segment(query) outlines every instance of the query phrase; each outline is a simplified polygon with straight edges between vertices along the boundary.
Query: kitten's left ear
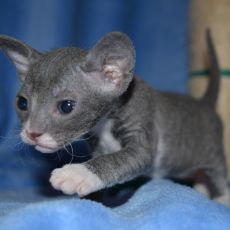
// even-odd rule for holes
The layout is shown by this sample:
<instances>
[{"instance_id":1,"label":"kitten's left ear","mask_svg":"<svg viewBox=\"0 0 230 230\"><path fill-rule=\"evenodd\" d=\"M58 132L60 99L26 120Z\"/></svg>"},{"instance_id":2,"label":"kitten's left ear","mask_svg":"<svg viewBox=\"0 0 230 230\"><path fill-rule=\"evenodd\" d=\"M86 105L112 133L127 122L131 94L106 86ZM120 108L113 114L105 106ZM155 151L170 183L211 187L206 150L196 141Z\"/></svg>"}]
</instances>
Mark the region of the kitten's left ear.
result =
<instances>
[{"instance_id":1,"label":"kitten's left ear","mask_svg":"<svg viewBox=\"0 0 230 230\"><path fill-rule=\"evenodd\" d=\"M30 65L34 63L41 55L39 52L27 45L26 45L19 41L15 39L8 36L2 35L0 37L0 47L3 51L11 60L14 64L19 74L21 81L24 81L25 78L29 69Z\"/></svg>"},{"instance_id":2,"label":"kitten's left ear","mask_svg":"<svg viewBox=\"0 0 230 230\"><path fill-rule=\"evenodd\" d=\"M131 41L125 34L118 32L111 32L102 38L91 51L87 54L85 62L82 64L81 68L91 80L95 85L101 92L110 93L118 95L122 94L127 88L133 77L133 71L135 63L135 51Z\"/></svg>"}]
</instances>

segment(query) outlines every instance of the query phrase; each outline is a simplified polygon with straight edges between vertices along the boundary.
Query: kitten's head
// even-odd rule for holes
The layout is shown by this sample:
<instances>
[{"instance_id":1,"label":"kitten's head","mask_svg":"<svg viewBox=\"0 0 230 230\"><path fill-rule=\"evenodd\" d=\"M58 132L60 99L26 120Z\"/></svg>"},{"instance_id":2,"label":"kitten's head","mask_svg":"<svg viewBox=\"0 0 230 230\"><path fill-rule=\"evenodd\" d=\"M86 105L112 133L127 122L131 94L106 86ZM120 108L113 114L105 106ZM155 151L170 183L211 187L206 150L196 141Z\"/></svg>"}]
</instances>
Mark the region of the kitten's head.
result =
<instances>
[{"instance_id":1,"label":"kitten's head","mask_svg":"<svg viewBox=\"0 0 230 230\"><path fill-rule=\"evenodd\" d=\"M125 92L133 77L133 71L135 59L135 52L131 42L127 36L118 32L112 32L103 37L91 50L87 52L77 48L65 48L46 53L41 53L30 47L12 38L5 36L0 36L0 47L13 62L18 71L22 85L17 95L16 102L16 109L22 124L21 138L26 144L34 145L37 150L46 153L54 152L62 148L66 144L78 139L82 135L92 129L96 124L108 111L111 107L113 101Z\"/></svg>"}]
</instances>

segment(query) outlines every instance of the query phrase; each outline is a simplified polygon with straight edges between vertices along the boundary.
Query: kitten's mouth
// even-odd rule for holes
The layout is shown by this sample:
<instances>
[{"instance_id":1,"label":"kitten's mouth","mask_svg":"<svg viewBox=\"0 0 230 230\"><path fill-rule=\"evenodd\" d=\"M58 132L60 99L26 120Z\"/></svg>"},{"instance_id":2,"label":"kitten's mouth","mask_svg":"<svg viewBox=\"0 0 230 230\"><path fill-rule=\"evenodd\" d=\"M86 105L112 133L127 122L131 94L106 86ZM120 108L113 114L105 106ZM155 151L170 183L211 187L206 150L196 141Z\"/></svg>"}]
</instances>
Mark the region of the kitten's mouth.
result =
<instances>
[{"instance_id":1,"label":"kitten's mouth","mask_svg":"<svg viewBox=\"0 0 230 230\"><path fill-rule=\"evenodd\" d=\"M59 148L54 148L52 147L39 144L37 144L36 146L35 144L35 149L43 153L53 153L59 150Z\"/></svg>"},{"instance_id":2,"label":"kitten's mouth","mask_svg":"<svg viewBox=\"0 0 230 230\"><path fill-rule=\"evenodd\" d=\"M53 137L49 134L48 133L44 133L40 135L34 137L32 134L35 134L28 129L28 128L24 128L20 135L23 141L24 142L30 145L34 146L35 149L43 153L52 153L57 152L60 148L60 147ZM36 135L36 132L35 133Z\"/></svg>"}]
</instances>

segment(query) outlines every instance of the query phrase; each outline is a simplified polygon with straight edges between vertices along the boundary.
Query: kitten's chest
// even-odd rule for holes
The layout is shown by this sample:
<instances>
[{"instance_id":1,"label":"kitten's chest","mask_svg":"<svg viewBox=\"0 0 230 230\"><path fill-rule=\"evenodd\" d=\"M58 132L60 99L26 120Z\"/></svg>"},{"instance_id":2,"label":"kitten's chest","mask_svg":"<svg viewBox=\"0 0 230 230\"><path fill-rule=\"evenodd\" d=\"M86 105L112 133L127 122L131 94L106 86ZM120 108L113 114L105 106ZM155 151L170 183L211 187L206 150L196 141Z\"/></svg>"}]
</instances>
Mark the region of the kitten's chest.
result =
<instances>
[{"instance_id":1,"label":"kitten's chest","mask_svg":"<svg viewBox=\"0 0 230 230\"><path fill-rule=\"evenodd\" d=\"M98 143L100 148L102 149L104 153L110 153L118 151L121 149L121 145L118 139L116 138L115 137L113 133L114 125L114 120L112 119L103 118L97 125L94 131L98 137L99 143Z\"/></svg>"}]
</instances>

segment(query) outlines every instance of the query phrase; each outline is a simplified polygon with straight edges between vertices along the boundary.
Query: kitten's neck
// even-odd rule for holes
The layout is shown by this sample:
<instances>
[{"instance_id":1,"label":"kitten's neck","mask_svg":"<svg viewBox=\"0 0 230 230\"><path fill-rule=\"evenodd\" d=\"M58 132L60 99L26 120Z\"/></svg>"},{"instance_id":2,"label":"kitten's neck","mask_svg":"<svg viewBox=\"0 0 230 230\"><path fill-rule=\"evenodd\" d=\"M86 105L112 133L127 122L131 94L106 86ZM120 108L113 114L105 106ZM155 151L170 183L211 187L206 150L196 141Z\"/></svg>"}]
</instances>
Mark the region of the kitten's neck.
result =
<instances>
[{"instance_id":1,"label":"kitten's neck","mask_svg":"<svg viewBox=\"0 0 230 230\"><path fill-rule=\"evenodd\" d=\"M134 77L132 81L130 83L126 91L118 98L117 98L111 103L112 105L110 112L108 114L110 115L118 113L120 113L120 110L125 107L126 104L131 100L136 87L137 81L138 80Z\"/></svg>"}]
</instances>

